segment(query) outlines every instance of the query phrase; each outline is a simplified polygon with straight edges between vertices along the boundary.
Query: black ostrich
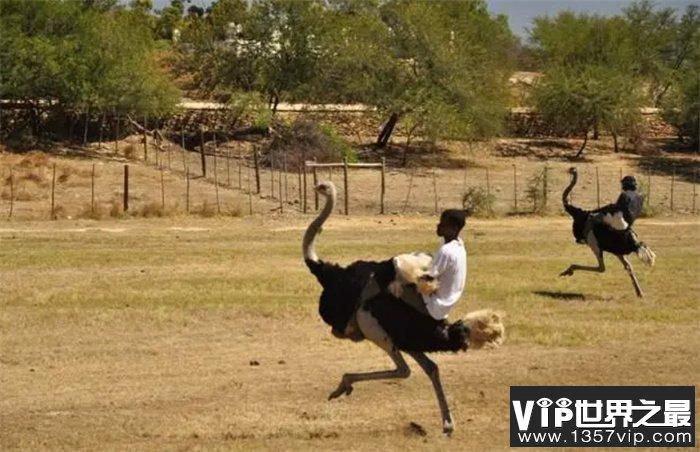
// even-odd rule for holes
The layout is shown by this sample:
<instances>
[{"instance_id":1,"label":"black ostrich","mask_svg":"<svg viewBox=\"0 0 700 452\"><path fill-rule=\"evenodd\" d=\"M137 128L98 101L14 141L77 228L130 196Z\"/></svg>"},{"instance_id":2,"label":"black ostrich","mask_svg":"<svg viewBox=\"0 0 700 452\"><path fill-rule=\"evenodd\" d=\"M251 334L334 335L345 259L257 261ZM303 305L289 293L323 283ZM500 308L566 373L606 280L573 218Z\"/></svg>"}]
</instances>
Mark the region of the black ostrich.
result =
<instances>
[{"instance_id":1,"label":"black ostrich","mask_svg":"<svg viewBox=\"0 0 700 452\"><path fill-rule=\"evenodd\" d=\"M626 256L632 253L636 253L642 262L650 266L654 265L656 254L644 244L636 240L634 234L628 227L621 212L612 206L607 206L600 209L589 211L581 209L570 204L568 198L570 193L577 182L577 168L570 168L571 181L562 194L562 200L565 211L573 218L573 235L578 243L585 243L590 247L597 259L599 266L585 266L574 264L570 265L560 276L572 276L576 270L597 272L601 273L605 271L603 252L607 252L614 255L620 260L631 279L638 297L643 297L643 293L632 267ZM592 214L602 214L604 223L595 222L586 236L586 223Z\"/></svg>"},{"instance_id":2,"label":"black ostrich","mask_svg":"<svg viewBox=\"0 0 700 452\"><path fill-rule=\"evenodd\" d=\"M319 312L324 321L331 326L333 335L338 338L356 341L368 339L384 350L396 365L394 370L359 373L344 373L338 386L329 396L329 400L345 395L350 395L356 382L382 379L409 378L410 370L401 352L409 354L420 366L431 380L440 408L444 434L449 435L454 429L454 422L440 380L438 366L424 353L442 351L465 351L467 347L478 348L486 344L499 345L502 341L504 332L500 314L487 310L474 312L449 326L447 337L435 334L436 321L419 313L413 308L393 296L388 288L397 276L398 257L382 261L357 261L345 267L321 261L316 254L313 244L323 224L333 211L336 199L336 189L332 182L321 182L315 190L326 198L323 210L312 222L306 230L303 241L303 253L306 264L323 288L320 299ZM363 292L373 277L381 289L380 293L365 300L368 296Z\"/></svg>"}]
</instances>

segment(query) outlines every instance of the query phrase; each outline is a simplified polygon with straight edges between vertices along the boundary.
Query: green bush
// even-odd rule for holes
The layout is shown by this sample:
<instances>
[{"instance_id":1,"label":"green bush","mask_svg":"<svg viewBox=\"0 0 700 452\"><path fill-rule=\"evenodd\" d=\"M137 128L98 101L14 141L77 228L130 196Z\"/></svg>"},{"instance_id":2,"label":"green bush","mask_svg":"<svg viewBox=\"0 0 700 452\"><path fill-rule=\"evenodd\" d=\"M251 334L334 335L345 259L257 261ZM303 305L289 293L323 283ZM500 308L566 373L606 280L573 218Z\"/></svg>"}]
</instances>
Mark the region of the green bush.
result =
<instances>
[{"instance_id":1,"label":"green bush","mask_svg":"<svg viewBox=\"0 0 700 452\"><path fill-rule=\"evenodd\" d=\"M494 216L493 205L495 201L495 195L489 193L481 187L470 187L463 195L462 199L463 207L466 208L471 209L474 216Z\"/></svg>"}]
</instances>

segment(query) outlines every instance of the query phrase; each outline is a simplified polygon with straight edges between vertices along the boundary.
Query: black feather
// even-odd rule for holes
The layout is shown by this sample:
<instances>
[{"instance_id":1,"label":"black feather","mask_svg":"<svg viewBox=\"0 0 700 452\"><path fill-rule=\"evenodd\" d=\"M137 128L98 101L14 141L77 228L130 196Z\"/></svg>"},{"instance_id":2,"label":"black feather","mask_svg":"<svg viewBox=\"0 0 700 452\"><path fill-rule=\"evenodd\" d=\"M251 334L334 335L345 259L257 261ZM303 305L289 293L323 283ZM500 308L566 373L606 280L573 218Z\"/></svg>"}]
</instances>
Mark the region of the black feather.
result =
<instances>
[{"instance_id":1,"label":"black feather","mask_svg":"<svg viewBox=\"0 0 700 452\"><path fill-rule=\"evenodd\" d=\"M324 322L338 331L344 331L359 305L361 293L369 281L373 276L381 288L386 288L395 277L395 271L392 259L380 262L368 261L357 261L346 267L321 261L316 262L306 258L306 265L324 289L320 297L319 312Z\"/></svg>"},{"instance_id":2,"label":"black feather","mask_svg":"<svg viewBox=\"0 0 700 452\"><path fill-rule=\"evenodd\" d=\"M607 252L618 255L627 255L638 251L639 246L631 227L624 231L618 231L613 229L602 223L596 223L592 228L600 249ZM573 219L572 229L575 239L580 243L585 243L586 239L584 236L585 226L588 219L592 212L568 204L564 204L565 209Z\"/></svg>"},{"instance_id":3,"label":"black feather","mask_svg":"<svg viewBox=\"0 0 700 452\"><path fill-rule=\"evenodd\" d=\"M469 329L461 320L449 325L446 338L440 332L442 322L420 313L404 302L386 293L383 293L367 302L363 308L369 310L389 336L394 344L399 350L408 351L433 352L446 351L455 352L467 349L467 340L469 336Z\"/></svg>"}]
</instances>

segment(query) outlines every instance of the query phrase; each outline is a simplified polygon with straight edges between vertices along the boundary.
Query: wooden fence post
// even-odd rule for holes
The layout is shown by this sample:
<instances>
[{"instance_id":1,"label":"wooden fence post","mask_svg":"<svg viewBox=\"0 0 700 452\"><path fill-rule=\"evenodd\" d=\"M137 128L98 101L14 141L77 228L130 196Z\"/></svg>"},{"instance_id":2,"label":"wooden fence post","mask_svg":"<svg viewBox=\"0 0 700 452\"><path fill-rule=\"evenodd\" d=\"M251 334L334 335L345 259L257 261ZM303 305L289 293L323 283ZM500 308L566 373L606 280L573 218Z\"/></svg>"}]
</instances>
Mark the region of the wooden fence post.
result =
<instances>
[{"instance_id":1,"label":"wooden fence post","mask_svg":"<svg viewBox=\"0 0 700 452\"><path fill-rule=\"evenodd\" d=\"M181 146L182 150L183 166L183 171L187 173L188 169L187 160L187 152L185 146L184 126L181 125Z\"/></svg>"},{"instance_id":2,"label":"wooden fence post","mask_svg":"<svg viewBox=\"0 0 700 452\"><path fill-rule=\"evenodd\" d=\"M596 194L597 204L597 208L600 208L600 186L599 173L599 169L600 168L596 167Z\"/></svg>"},{"instance_id":3,"label":"wooden fence post","mask_svg":"<svg viewBox=\"0 0 700 452\"><path fill-rule=\"evenodd\" d=\"M230 172L230 164L231 152L230 147L227 151L226 158L227 182L227 186L230 188L231 187Z\"/></svg>"},{"instance_id":4,"label":"wooden fence post","mask_svg":"<svg viewBox=\"0 0 700 452\"><path fill-rule=\"evenodd\" d=\"M123 211L126 213L129 207L129 165L125 163L124 168L124 179L123 202Z\"/></svg>"},{"instance_id":5,"label":"wooden fence post","mask_svg":"<svg viewBox=\"0 0 700 452\"><path fill-rule=\"evenodd\" d=\"M380 200L380 214L385 214L385 204L384 206L385 198L385 170L386 164L385 157L381 157L381 177Z\"/></svg>"},{"instance_id":6,"label":"wooden fence post","mask_svg":"<svg viewBox=\"0 0 700 452\"><path fill-rule=\"evenodd\" d=\"M53 221L54 220L56 219L55 214L55 194L56 172L56 165L57 164L53 163L52 169L52 173L51 196L51 208L50 217Z\"/></svg>"},{"instance_id":7,"label":"wooden fence post","mask_svg":"<svg viewBox=\"0 0 700 452\"><path fill-rule=\"evenodd\" d=\"M170 143L167 143L167 149L166 149L168 164L168 169L170 170L172 165L171 162L171 148ZM156 132L159 137L160 135L160 133L157 129ZM157 144L159 143L157 142L156 142Z\"/></svg>"},{"instance_id":8,"label":"wooden fence post","mask_svg":"<svg viewBox=\"0 0 700 452\"><path fill-rule=\"evenodd\" d=\"M513 169L514 189L514 210L517 214L518 210L518 202L517 181L517 169L516 164L513 164Z\"/></svg>"},{"instance_id":9,"label":"wooden fence post","mask_svg":"<svg viewBox=\"0 0 700 452\"><path fill-rule=\"evenodd\" d=\"M92 166L91 177L91 212L94 216L95 210L95 165L93 162Z\"/></svg>"},{"instance_id":10,"label":"wooden fence post","mask_svg":"<svg viewBox=\"0 0 700 452\"><path fill-rule=\"evenodd\" d=\"M13 168L11 165L10 170L10 208L8 218L12 218L13 213L14 201L14 179Z\"/></svg>"},{"instance_id":11,"label":"wooden fence post","mask_svg":"<svg viewBox=\"0 0 700 452\"><path fill-rule=\"evenodd\" d=\"M238 189L242 191L242 169L243 161L242 152L240 148L238 150Z\"/></svg>"},{"instance_id":12,"label":"wooden fence post","mask_svg":"<svg viewBox=\"0 0 700 452\"><path fill-rule=\"evenodd\" d=\"M284 214L284 199L282 193L282 187L283 189L282 180L282 174L280 171L278 174L278 188L280 207L280 213Z\"/></svg>"},{"instance_id":13,"label":"wooden fence post","mask_svg":"<svg viewBox=\"0 0 700 452\"><path fill-rule=\"evenodd\" d=\"M215 144L214 163L214 179L215 191L215 195L217 210L217 214L221 214L220 204L219 191L218 176L218 172L216 152L216 146Z\"/></svg>"},{"instance_id":14,"label":"wooden fence post","mask_svg":"<svg viewBox=\"0 0 700 452\"><path fill-rule=\"evenodd\" d=\"M274 199L275 195L274 170L275 170L274 159L274 151L270 150L270 156L269 154L270 160L270 164L271 186L271 199Z\"/></svg>"},{"instance_id":15,"label":"wooden fence post","mask_svg":"<svg viewBox=\"0 0 700 452\"><path fill-rule=\"evenodd\" d=\"M298 180L298 197L299 203L298 201L299 208L299 212L303 212L302 199L302 172L301 167L300 167L297 172Z\"/></svg>"},{"instance_id":16,"label":"wooden fence post","mask_svg":"<svg viewBox=\"0 0 700 452\"><path fill-rule=\"evenodd\" d=\"M405 201L402 209L402 213L404 213L407 209L409 203L413 182L413 173L411 170L409 173L409 184Z\"/></svg>"},{"instance_id":17,"label":"wooden fence post","mask_svg":"<svg viewBox=\"0 0 700 452\"><path fill-rule=\"evenodd\" d=\"M283 155L283 160L284 180L285 202L289 203L288 182L288 174L287 159L287 155L286 151Z\"/></svg>"},{"instance_id":18,"label":"wooden fence post","mask_svg":"<svg viewBox=\"0 0 700 452\"><path fill-rule=\"evenodd\" d=\"M692 214L695 215L696 213L696 208L697 188L697 173L698 173L697 169L695 169L693 175L693 191L692 210Z\"/></svg>"},{"instance_id":19,"label":"wooden fence post","mask_svg":"<svg viewBox=\"0 0 700 452\"><path fill-rule=\"evenodd\" d=\"M253 153L255 169L256 187L256 194L261 194L261 185L260 176L259 159L258 150L254 148L254 153Z\"/></svg>"},{"instance_id":20,"label":"wooden fence post","mask_svg":"<svg viewBox=\"0 0 700 452\"><path fill-rule=\"evenodd\" d=\"M313 179L313 184L314 188L318 185L318 182L317 169L314 165L312 173ZM319 207L319 196L318 192L314 189L314 204L315 211L317 211ZM315 164L316 160L314 157L314 162Z\"/></svg>"},{"instance_id":21,"label":"wooden fence post","mask_svg":"<svg viewBox=\"0 0 700 452\"><path fill-rule=\"evenodd\" d=\"M202 177L206 179L206 160L204 144L204 134L203 127L200 126L200 151L201 159Z\"/></svg>"},{"instance_id":22,"label":"wooden fence post","mask_svg":"<svg viewBox=\"0 0 700 452\"><path fill-rule=\"evenodd\" d=\"M164 175L164 171L162 165L160 168L161 194L161 205L163 211L165 208L165 196Z\"/></svg>"},{"instance_id":23,"label":"wooden fence post","mask_svg":"<svg viewBox=\"0 0 700 452\"><path fill-rule=\"evenodd\" d=\"M675 185L676 169L674 165L672 172L671 184L670 199L670 207L671 213L674 213L674 191Z\"/></svg>"},{"instance_id":24,"label":"wooden fence post","mask_svg":"<svg viewBox=\"0 0 700 452\"><path fill-rule=\"evenodd\" d=\"M545 164L544 172L543 185L543 208L546 212L547 207L548 195L548 166L549 165Z\"/></svg>"},{"instance_id":25,"label":"wooden fence post","mask_svg":"<svg viewBox=\"0 0 700 452\"><path fill-rule=\"evenodd\" d=\"M303 209L303 213L307 213L307 178L306 163L304 160L303 165L303 175L302 173L303 180L302 201Z\"/></svg>"},{"instance_id":26,"label":"wooden fence post","mask_svg":"<svg viewBox=\"0 0 700 452\"><path fill-rule=\"evenodd\" d=\"M489 209L489 213L492 213L491 193L490 188L490 172L488 166L486 169L486 176L487 196L487 204ZM436 212L437 214L437 210L436 208Z\"/></svg>"},{"instance_id":27,"label":"wooden fence post","mask_svg":"<svg viewBox=\"0 0 700 452\"><path fill-rule=\"evenodd\" d=\"M189 214L190 210L190 175L189 168L187 168L186 171L186 213Z\"/></svg>"},{"instance_id":28,"label":"wooden fence post","mask_svg":"<svg viewBox=\"0 0 700 452\"><path fill-rule=\"evenodd\" d=\"M247 171L248 188L249 210L249 214L253 216L253 206L252 197L251 176L251 172L250 165L246 161ZM254 156L255 154L258 151L254 151Z\"/></svg>"},{"instance_id":29,"label":"wooden fence post","mask_svg":"<svg viewBox=\"0 0 700 452\"><path fill-rule=\"evenodd\" d=\"M349 198L348 175L348 167L347 158L343 159L344 182L344 197L345 211L345 215L349 215Z\"/></svg>"},{"instance_id":30,"label":"wooden fence post","mask_svg":"<svg viewBox=\"0 0 700 452\"><path fill-rule=\"evenodd\" d=\"M147 125L147 118L148 117L144 116L144 121L143 138L144 160L147 164L148 160L148 146Z\"/></svg>"}]
</instances>

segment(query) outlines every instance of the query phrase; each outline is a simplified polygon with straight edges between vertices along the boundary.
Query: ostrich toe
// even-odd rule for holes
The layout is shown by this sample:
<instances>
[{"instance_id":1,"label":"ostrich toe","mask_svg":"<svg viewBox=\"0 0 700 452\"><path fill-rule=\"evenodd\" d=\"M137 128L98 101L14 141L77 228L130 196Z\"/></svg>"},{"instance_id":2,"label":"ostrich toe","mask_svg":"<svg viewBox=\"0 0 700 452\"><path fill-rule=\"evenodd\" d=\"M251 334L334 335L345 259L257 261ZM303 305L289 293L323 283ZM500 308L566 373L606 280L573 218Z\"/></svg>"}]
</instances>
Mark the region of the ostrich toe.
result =
<instances>
[{"instance_id":1,"label":"ostrich toe","mask_svg":"<svg viewBox=\"0 0 700 452\"><path fill-rule=\"evenodd\" d=\"M559 276L572 276L574 273L572 269L571 268L567 268L567 269L559 274Z\"/></svg>"},{"instance_id":2,"label":"ostrich toe","mask_svg":"<svg viewBox=\"0 0 700 452\"><path fill-rule=\"evenodd\" d=\"M329 401L334 399L344 394L344 395L349 396L352 392L354 388L351 384L347 384L343 380L339 385L337 389L330 394L328 398Z\"/></svg>"}]
</instances>

